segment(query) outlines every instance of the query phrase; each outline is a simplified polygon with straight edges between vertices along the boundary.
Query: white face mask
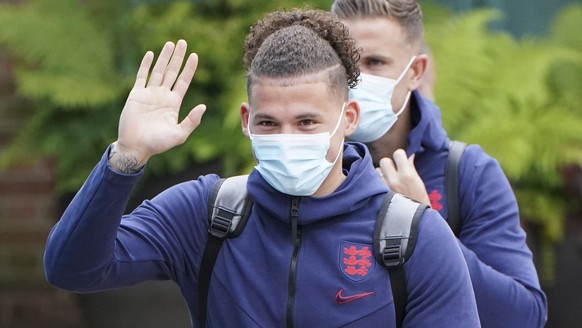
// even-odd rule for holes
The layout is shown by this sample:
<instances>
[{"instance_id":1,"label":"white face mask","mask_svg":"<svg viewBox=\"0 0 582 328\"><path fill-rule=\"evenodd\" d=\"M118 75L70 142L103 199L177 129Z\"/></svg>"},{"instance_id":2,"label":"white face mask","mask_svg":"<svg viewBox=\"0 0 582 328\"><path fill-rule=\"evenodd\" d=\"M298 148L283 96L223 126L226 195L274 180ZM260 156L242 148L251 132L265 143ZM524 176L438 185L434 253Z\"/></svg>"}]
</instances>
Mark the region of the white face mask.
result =
<instances>
[{"instance_id":1,"label":"white face mask","mask_svg":"<svg viewBox=\"0 0 582 328\"><path fill-rule=\"evenodd\" d=\"M327 132L315 134L268 134L262 135L252 134L249 126L248 130L254 154L259 163L255 167L266 181L274 188L283 193L295 196L311 196L317 191L337 161L341 153L341 147L334 161L330 163L326 158L330 145L330 139L337 131L342 118L345 104L344 103L336 126L332 133Z\"/></svg>"},{"instance_id":2,"label":"white face mask","mask_svg":"<svg viewBox=\"0 0 582 328\"><path fill-rule=\"evenodd\" d=\"M360 108L360 120L355 132L349 138L356 141L367 143L377 140L389 131L389 130L395 123L408 102L411 92L409 91L402 106L395 114L392 107L392 97L395 86L399 83L412 64L416 57L413 56L400 76L396 80L372 75L363 73L361 75L361 81L359 85L349 91L349 98L357 101Z\"/></svg>"}]
</instances>

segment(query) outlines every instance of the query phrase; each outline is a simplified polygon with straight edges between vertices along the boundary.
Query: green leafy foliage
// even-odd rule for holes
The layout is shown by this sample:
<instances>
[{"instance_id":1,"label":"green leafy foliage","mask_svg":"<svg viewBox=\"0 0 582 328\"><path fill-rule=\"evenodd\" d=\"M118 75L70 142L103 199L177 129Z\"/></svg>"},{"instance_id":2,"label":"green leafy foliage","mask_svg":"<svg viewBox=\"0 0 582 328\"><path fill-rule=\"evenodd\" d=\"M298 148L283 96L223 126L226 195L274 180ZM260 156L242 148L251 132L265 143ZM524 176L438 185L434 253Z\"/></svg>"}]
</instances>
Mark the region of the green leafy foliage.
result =
<instances>
[{"instance_id":1,"label":"green leafy foliage","mask_svg":"<svg viewBox=\"0 0 582 328\"><path fill-rule=\"evenodd\" d=\"M64 107L105 104L116 97L120 91L118 76L114 70L112 45L105 34L92 19L89 10L78 2L63 0L47 1L33 0L18 6L2 5L0 12L0 41L7 46L12 54L22 60L22 65L17 73L19 89L24 96L56 103Z\"/></svg>"},{"instance_id":2,"label":"green leafy foliage","mask_svg":"<svg viewBox=\"0 0 582 328\"><path fill-rule=\"evenodd\" d=\"M566 104L582 104L582 39L579 32L582 25L582 5L571 5L564 8L556 18L549 33L549 39L552 44L569 49L577 53L578 55L576 60L557 62L555 69L552 73L550 86L557 97L557 101ZM580 115L582 115L582 107L576 106L570 109Z\"/></svg>"},{"instance_id":3,"label":"green leafy foliage","mask_svg":"<svg viewBox=\"0 0 582 328\"><path fill-rule=\"evenodd\" d=\"M245 74L242 68L242 44L250 26L265 13L277 9L289 9L305 5L303 1L232 0L214 1L162 1L128 2L110 0L81 2L66 0L31 0L18 5L0 4L0 49L16 59L15 75L19 93L34 104L31 117L12 142L0 155L0 166L41 156L51 156L57 159L57 186L60 192L72 191L79 187L107 145L115 140L119 115L132 85L141 58L146 50L152 50L157 54L166 41L183 38L189 42L190 51L198 53L200 60L197 73L183 104L182 115L199 103L205 103L208 109L200 126L185 144L152 159L147 172L156 174L176 172L197 163L220 159L224 174L229 175L247 170L253 165L249 143L241 134L239 111L241 102L246 101ZM311 7L325 9L329 6L328 0L311 2Z\"/></svg>"},{"instance_id":4,"label":"green leafy foliage","mask_svg":"<svg viewBox=\"0 0 582 328\"><path fill-rule=\"evenodd\" d=\"M435 59L437 80L435 91L436 102L442 109L443 124L452 138L478 144L499 161L514 189L520 208L522 218L528 222L542 227L543 242L552 244L562 238L565 217L569 206L560 169L567 165L582 165L582 116L579 108L582 100L582 42L577 34L582 26L582 7L574 6L564 10L556 20L549 37L536 39L523 39L517 40L506 33L489 29L490 24L502 16L496 11L482 9L455 16L442 15L446 19L435 19L426 27L428 43ZM544 263L544 272L551 277L552 263ZM547 255L548 244L540 247L545 250L544 260L550 259Z\"/></svg>"}]
</instances>

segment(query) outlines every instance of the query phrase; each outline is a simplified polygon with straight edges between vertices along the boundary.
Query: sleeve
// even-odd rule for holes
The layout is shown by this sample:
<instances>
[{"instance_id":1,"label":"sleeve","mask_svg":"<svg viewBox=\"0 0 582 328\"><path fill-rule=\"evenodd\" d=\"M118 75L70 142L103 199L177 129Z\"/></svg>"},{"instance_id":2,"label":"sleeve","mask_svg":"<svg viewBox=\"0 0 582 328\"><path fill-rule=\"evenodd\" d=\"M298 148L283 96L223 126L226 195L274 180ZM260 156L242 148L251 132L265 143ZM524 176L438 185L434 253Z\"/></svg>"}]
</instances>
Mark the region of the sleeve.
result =
<instances>
[{"instance_id":1,"label":"sleeve","mask_svg":"<svg viewBox=\"0 0 582 328\"><path fill-rule=\"evenodd\" d=\"M459 236L460 245L470 272L480 315L481 322L484 327L543 327L547 319L547 299L540 286L536 270L534 266L531 252L526 244L526 235L521 226L517 203L511 187L498 162L489 156L477 144L468 147L460 163L461 175L460 198L463 223Z\"/></svg>"},{"instance_id":2,"label":"sleeve","mask_svg":"<svg viewBox=\"0 0 582 328\"><path fill-rule=\"evenodd\" d=\"M212 175L171 187L151 200L145 201L130 214L123 215L127 201L135 184L142 174L126 175L114 172L107 166L107 151L69 205L61 218L49 234L44 256L45 274L48 282L57 287L75 292L88 292L128 286L147 280L178 280L188 272L196 272L206 238L207 214L206 204L209 189L219 177ZM191 273L190 279L195 279Z\"/></svg>"},{"instance_id":3,"label":"sleeve","mask_svg":"<svg viewBox=\"0 0 582 328\"><path fill-rule=\"evenodd\" d=\"M437 212L427 208L419 224L417 241L412 256L404 265L408 295L408 299L403 327L432 327L467 328L480 327L475 298L468 269L457 241L447 224Z\"/></svg>"}]
</instances>

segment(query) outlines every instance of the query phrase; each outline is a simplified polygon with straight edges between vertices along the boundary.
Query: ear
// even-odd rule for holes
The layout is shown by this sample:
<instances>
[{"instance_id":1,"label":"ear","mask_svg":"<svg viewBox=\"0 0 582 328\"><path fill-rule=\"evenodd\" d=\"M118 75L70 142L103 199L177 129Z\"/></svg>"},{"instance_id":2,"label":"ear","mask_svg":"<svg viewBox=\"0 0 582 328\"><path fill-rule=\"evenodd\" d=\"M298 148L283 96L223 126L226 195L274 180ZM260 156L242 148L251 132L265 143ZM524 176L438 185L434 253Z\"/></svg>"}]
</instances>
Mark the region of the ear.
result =
<instances>
[{"instance_id":1,"label":"ear","mask_svg":"<svg viewBox=\"0 0 582 328\"><path fill-rule=\"evenodd\" d=\"M414 62L411 67L411 72L412 70L413 75L409 82L409 90L413 90L417 89L420 85L427 68L428 60L428 56L425 54L420 54L416 56L416 57Z\"/></svg>"},{"instance_id":2,"label":"ear","mask_svg":"<svg viewBox=\"0 0 582 328\"><path fill-rule=\"evenodd\" d=\"M360 112L359 106L356 100L348 100L345 105L344 112L344 116L347 121L347 124L344 130L344 136L348 137L349 136L354 133L359 122Z\"/></svg>"},{"instance_id":3,"label":"ear","mask_svg":"<svg viewBox=\"0 0 582 328\"><path fill-rule=\"evenodd\" d=\"M242 133L247 137L249 137L249 133L248 129L250 116L250 106L248 103L244 102L242 104L241 102L240 113L241 117Z\"/></svg>"}]
</instances>

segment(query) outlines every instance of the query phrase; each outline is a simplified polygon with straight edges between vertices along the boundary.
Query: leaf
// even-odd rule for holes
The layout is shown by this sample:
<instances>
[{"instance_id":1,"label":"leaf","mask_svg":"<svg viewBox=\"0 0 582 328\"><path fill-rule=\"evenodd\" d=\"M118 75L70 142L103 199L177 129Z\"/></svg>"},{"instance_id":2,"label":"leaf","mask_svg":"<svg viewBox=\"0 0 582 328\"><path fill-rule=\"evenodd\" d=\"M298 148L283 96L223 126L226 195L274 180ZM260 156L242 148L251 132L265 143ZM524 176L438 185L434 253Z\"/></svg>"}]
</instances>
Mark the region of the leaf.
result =
<instances>
[{"instance_id":1,"label":"leaf","mask_svg":"<svg viewBox=\"0 0 582 328\"><path fill-rule=\"evenodd\" d=\"M111 101L123 91L119 82L120 80L114 70L114 59L110 41L107 36L92 19L89 10L78 2L65 0L33 0L17 6L0 5L0 40L19 60L19 75L23 80L17 80L18 84L25 83L21 87L24 95L40 100L48 99L59 106L67 107L85 104L100 105Z\"/></svg>"},{"instance_id":2,"label":"leaf","mask_svg":"<svg viewBox=\"0 0 582 328\"><path fill-rule=\"evenodd\" d=\"M498 12L490 10L477 10L460 15L445 22L437 20L426 28L427 39L436 62L437 77L435 94L437 102L442 108L443 124L451 137L480 145L498 161L514 186L524 218L542 224L545 237L553 242L561 237L564 216L568 205L556 195L564 188L560 169L567 165L582 165L582 111L579 106L582 101L582 71L581 40L578 35L582 25L582 11L580 6L570 7L557 19L549 39L515 39L505 32L489 30L488 26L501 16Z\"/></svg>"}]
</instances>

